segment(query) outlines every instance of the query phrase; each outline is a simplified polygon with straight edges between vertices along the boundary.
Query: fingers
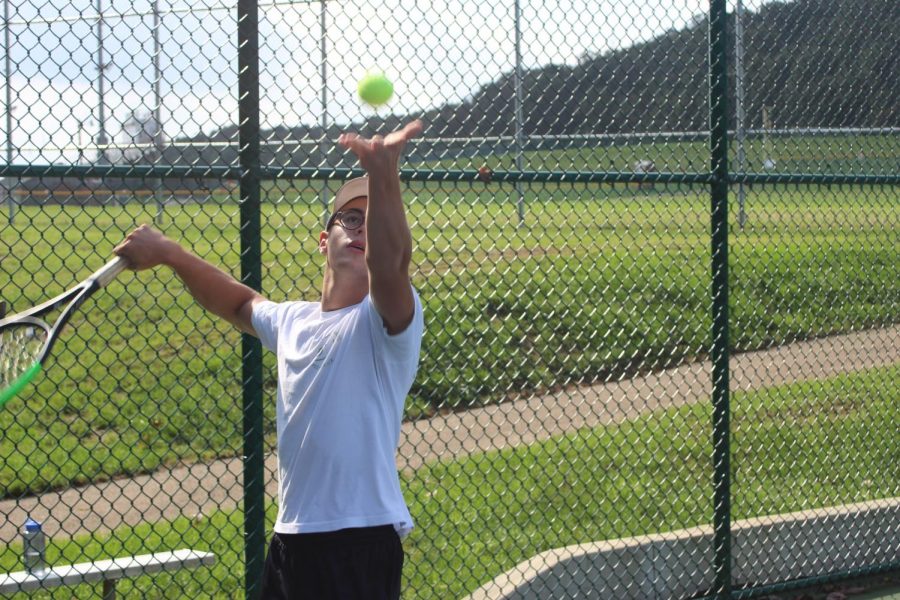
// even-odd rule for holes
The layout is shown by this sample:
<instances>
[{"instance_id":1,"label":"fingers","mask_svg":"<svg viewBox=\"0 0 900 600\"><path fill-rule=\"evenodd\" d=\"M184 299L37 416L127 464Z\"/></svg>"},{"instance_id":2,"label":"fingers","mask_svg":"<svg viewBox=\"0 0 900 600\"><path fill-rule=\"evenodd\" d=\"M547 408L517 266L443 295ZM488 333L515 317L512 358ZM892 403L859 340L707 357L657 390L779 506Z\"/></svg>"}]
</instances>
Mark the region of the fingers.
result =
<instances>
[{"instance_id":1,"label":"fingers","mask_svg":"<svg viewBox=\"0 0 900 600\"><path fill-rule=\"evenodd\" d=\"M409 123L399 130L393 132L387 136L384 141L385 145L394 146L405 146L406 143L421 133L423 129L423 125L420 120L416 120Z\"/></svg>"},{"instance_id":2,"label":"fingers","mask_svg":"<svg viewBox=\"0 0 900 600\"><path fill-rule=\"evenodd\" d=\"M372 141L362 137L355 133L343 133L338 140L339 145L355 154L359 159L363 160L367 155L371 154L373 147Z\"/></svg>"},{"instance_id":3,"label":"fingers","mask_svg":"<svg viewBox=\"0 0 900 600\"><path fill-rule=\"evenodd\" d=\"M368 149L382 145L393 145L399 142L405 142L419 135L423 131L424 126L421 120L417 119L405 125L403 128L389 134L385 137L379 135L375 135L369 139L363 138L358 134L353 132L349 132L341 134L338 139L338 143L343 147L350 150L359 149Z\"/></svg>"},{"instance_id":4,"label":"fingers","mask_svg":"<svg viewBox=\"0 0 900 600\"><path fill-rule=\"evenodd\" d=\"M152 228L146 224L141 224L133 230L128 234L127 233L126 239L130 239L136 236L141 234L141 232L146 231L152 231Z\"/></svg>"},{"instance_id":5,"label":"fingers","mask_svg":"<svg viewBox=\"0 0 900 600\"><path fill-rule=\"evenodd\" d=\"M131 247L132 241L135 234L140 228L138 228L129 233L121 243L114 247L113 253L128 260L128 266L130 269L137 270Z\"/></svg>"},{"instance_id":6,"label":"fingers","mask_svg":"<svg viewBox=\"0 0 900 600\"><path fill-rule=\"evenodd\" d=\"M118 256L127 260L127 268L133 270L138 270L139 266L135 259L130 247L130 242L126 237L126 240L118 245L113 249L113 253Z\"/></svg>"},{"instance_id":7,"label":"fingers","mask_svg":"<svg viewBox=\"0 0 900 600\"><path fill-rule=\"evenodd\" d=\"M166 238L144 223L129 233L122 242L112 250L115 254L128 260L130 270L140 270L154 266L159 262L158 256L161 250L161 242Z\"/></svg>"},{"instance_id":8,"label":"fingers","mask_svg":"<svg viewBox=\"0 0 900 600\"><path fill-rule=\"evenodd\" d=\"M361 139L359 135L351 132L352 133L343 133L339 136L338 141L339 145L350 150L357 141Z\"/></svg>"},{"instance_id":9,"label":"fingers","mask_svg":"<svg viewBox=\"0 0 900 600\"><path fill-rule=\"evenodd\" d=\"M360 162L361 166L369 172L378 171L391 172L396 171L402 152L408 141L421 133L423 129L422 121L417 119L407 124L403 127L385 136L375 135L370 138L365 138L356 133L350 132L341 134L338 139L338 145L354 153Z\"/></svg>"},{"instance_id":10,"label":"fingers","mask_svg":"<svg viewBox=\"0 0 900 600\"><path fill-rule=\"evenodd\" d=\"M113 251L117 251L122 248L126 246L139 232L147 228L147 227L144 223L127 234L124 239Z\"/></svg>"},{"instance_id":11,"label":"fingers","mask_svg":"<svg viewBox=\"0 0 900 600\"><path fill-rule=\"evenodd\" d=\"M421 134L424 129L424 124L420 119L416 119L405 126L401 131L404 135L404 140L409 140Z\"/></svg>"}]
</instances>

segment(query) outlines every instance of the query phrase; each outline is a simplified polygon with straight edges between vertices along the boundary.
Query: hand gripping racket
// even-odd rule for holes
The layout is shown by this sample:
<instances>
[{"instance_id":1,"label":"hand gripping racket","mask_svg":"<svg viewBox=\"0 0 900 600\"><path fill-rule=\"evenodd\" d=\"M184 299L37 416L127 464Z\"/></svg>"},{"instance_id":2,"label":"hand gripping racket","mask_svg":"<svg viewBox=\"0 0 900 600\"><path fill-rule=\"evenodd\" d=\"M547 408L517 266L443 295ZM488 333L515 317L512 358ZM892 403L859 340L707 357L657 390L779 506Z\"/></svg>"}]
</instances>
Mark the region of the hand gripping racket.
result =
<instances>
[{"instance_id":1,"label":"hand gripping racket","mask_svg":"<svg viewBox=\"0 0 900 600\"><path fill-rule=\"evenodd\" d=\"M105 286L127 267L129 261L120 257L116 257L86 279L66 292L31 309L0 320L0 409L27 385L41 370L63 328L77 308L95 292ZM64 305L66 305L52 327L39 317Z\"/></svg>"}]
</instances>

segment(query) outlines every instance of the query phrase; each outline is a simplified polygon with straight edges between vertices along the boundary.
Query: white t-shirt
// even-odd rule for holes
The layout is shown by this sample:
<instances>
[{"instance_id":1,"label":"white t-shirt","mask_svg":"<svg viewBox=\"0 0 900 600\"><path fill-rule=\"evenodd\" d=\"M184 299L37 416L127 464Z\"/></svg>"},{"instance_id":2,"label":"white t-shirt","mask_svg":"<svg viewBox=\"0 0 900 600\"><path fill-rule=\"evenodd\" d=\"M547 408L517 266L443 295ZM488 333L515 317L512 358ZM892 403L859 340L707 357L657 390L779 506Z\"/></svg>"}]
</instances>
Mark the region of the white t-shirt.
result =
<instances>
[{"instance_id":1,"label":"white t-shirt","mask_svg":"<svg viewBox=\"0 0 900 600\"><path fill-rule=\"evenodd\" d=\"M424 325L421 302L413 289L415 310L412 322L402 333L390 336L368 294L360 304L322 313L319 302L258 302L252 310L252 324L264 346L277 353L278 384L277 393L277 416L280 507L274 531L284 534L332 531L344 528L393 524L402 536L412 528L412 519L402 495L395 461L405 400L416 374Z\"/></svg>"}]
</instances>

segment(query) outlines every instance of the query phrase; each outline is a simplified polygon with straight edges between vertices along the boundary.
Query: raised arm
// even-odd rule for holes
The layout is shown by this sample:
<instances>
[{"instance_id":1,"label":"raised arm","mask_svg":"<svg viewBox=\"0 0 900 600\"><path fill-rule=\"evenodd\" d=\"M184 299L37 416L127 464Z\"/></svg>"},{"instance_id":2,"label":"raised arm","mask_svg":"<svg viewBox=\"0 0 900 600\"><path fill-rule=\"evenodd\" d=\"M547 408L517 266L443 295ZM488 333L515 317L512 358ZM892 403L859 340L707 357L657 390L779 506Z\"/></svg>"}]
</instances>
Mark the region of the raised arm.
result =
<instances>
[{"instance_id":1,"label":"raised arm","mask_svg":"<svg viewBox=\"0 0 900 600\"><path fill-rule=\"evenodd\" d=\"M114 249L115 254L128 258L132 269L139 270L151 268L161 264L171 267L186 286L188 290L201 306L247 333L257 335L251 324L252 305L266 299L260 294L239 282L230 275L189 252L173 241L146 225L142 225L130 233L122 243Z\"/></svg>"},{"instance_id":2,"label":"raised arm","mask_svg":"<svg viewBox=\"0 0 900 600\"><path fill-rule=\"evenodd\" d=\"M406 218L399 177L399 158L407 142L423 130L422 122L417 120L384 137L380 136L365 138L353 133L344 133L338 140L340 145L354 152L370 178L366 217L366 262L369 274L369 291L375 307L381 316L389 333L394 334L404 331L413 318L414 302L408 272L412 251L412 238Z\"/></svg>"}]
</instances>

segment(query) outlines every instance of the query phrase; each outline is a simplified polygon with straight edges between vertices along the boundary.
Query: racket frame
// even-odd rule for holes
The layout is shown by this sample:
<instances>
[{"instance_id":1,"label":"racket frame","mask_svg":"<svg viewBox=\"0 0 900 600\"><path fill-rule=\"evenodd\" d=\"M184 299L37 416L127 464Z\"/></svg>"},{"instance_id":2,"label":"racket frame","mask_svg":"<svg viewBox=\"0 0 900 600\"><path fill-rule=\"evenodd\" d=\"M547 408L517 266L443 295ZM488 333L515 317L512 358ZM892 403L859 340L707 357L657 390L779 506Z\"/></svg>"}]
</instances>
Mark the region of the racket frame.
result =
<instances>
[{"instance_id":1,"label":"racket frame","mask_svg":"<svg viewBox=\"0 0 900 600\"><path fill-rule=\"evenodd\" d=\"M29 325L42 328L47 332L47 338L37 359L33 364L42 365L50 353L63 328L73 313L95 292L105 286L128 266L128 261L121 257L116 257L108 262L89 277L72 288L57 296L25 311L0 320L0 330L7 327L22 325ZM64 305L68 304L52 326L39 317Z\"/></svg>"}]
</instances>

